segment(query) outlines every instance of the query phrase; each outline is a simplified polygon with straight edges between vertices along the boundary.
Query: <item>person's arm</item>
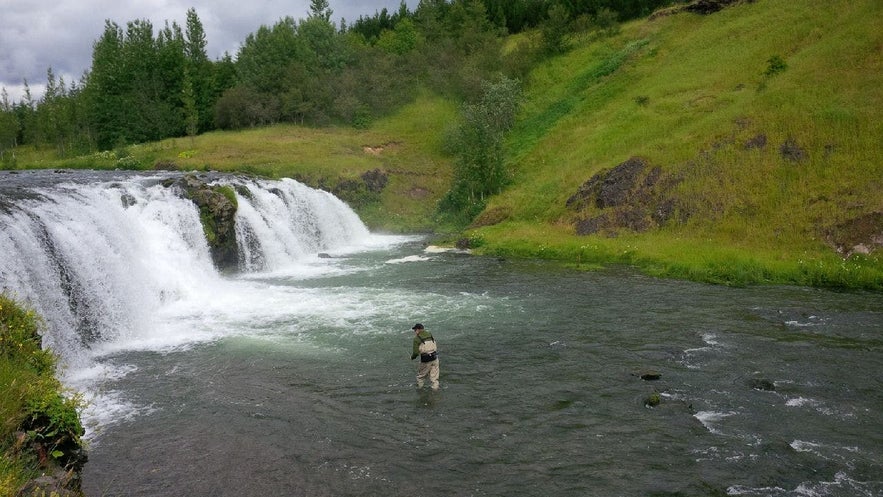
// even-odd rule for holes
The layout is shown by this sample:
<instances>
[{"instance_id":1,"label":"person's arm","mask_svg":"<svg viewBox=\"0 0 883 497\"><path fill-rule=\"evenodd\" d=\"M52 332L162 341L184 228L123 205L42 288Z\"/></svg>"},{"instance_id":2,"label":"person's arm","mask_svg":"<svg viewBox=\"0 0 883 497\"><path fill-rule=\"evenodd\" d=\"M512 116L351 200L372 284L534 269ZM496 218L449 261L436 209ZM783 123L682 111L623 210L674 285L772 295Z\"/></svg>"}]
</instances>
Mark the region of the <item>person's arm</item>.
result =
<instances>
[{"instance_id":1,"label":"person's arm","mask_svg":"<svg viewBox=\"0 0 883 497\"><path fill-rule=\"evenodd\" d=\"M411 360L415 359L419 354L419 349L420 341L419 337L415 336L413 340L413 345L412 349Z\"/></svg>"}]
</instances>

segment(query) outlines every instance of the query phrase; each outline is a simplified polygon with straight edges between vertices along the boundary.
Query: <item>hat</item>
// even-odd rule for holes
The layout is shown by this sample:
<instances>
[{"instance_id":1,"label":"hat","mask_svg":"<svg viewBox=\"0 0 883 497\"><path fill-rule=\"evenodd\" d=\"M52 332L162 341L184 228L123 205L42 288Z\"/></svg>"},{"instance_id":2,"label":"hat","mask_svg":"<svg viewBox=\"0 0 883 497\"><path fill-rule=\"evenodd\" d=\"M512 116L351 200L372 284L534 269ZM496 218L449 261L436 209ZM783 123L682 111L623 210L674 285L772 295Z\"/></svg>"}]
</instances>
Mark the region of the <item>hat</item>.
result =
<instances>
[{"instance_id":1,"label":"hat","mask_svg":"<svg viewBox=\"0 0 883 497\"><path fill-rule=\"evenodd\" d=\"M412 328L412 330L424 329L424 328L423 324L419 323L416 323Z\"/></svg>"}]
</instances>

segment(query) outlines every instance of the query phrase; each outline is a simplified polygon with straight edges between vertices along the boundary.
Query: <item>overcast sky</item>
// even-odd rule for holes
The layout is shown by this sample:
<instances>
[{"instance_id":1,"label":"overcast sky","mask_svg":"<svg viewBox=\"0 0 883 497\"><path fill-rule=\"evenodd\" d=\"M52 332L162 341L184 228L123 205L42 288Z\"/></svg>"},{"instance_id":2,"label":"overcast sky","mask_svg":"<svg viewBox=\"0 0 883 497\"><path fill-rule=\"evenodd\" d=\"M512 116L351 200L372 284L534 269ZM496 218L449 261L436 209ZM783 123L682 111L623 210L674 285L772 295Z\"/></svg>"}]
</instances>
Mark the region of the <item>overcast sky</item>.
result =
<instances>
[{"instance_id":1,"label":"overcast sky","mask_svg":"<svg viewBox=\"0 0 883 497\"><path fill-rule=\"evenodd\" d=\"M111 20L123 27L130 20L147 19L152 22L155 32L163 27L166 21L178 23L183 29L186 25L186 13L189 8L195 8L206 32L208 56L218 60L226 51L235 56L241 43L262 25L272 25L286 15L299 19L307 17L310 0L135 0L131 1L109 0L0 0L0 87L5 87L11 100L20 101L25 79L35 99L41 96L45 87L47 69L51 67L56 76L62 76L67 84L77 80L91 67L92 45L103 33L105 20ZM385 7L391 11L398 10L401 0L330 0L333 21L338 24L342 17L349 23L364 15L369 16ZM407 5L413 10L418 0L407 0Z\"/></svg>"}]
</instances>

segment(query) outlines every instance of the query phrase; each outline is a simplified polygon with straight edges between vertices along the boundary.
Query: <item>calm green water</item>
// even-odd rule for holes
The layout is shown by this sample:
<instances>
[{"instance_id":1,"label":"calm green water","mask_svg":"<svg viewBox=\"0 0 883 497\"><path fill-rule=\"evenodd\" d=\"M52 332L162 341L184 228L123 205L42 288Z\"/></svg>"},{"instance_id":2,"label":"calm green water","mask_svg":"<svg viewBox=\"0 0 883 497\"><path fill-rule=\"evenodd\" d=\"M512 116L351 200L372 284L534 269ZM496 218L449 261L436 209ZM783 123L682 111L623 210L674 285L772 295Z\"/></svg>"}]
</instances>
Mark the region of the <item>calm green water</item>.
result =
<instances>
[{"instance_id":1,"label":"calm green water","mask_svg":"<svg viewBox=\"0 0 883 497\"><path fill-rule=\"evenodd\" d=\"M180 308L159 320L158 336L175 336L174 345L139 344L104 352L98 362L109 372L100 384L103 397L95 407L91 454L84 477L87 494L106 496L644 496L648 495L883 496L883 308L880 295L830 292L801 288L727 288L646 278L623 268L582 274L547 264L424 252L419 242L317 262L297 272L224 280L215 308ZM410 327L419 320L435 335L440 346L442 391L415 391ZM661 372L660 381L643 381L635 374L646 369ZM658 391L661 405L648 409L643 400ZM774 391L751 388L758 379L773 383Z\"/></svg>"}]
</instances>

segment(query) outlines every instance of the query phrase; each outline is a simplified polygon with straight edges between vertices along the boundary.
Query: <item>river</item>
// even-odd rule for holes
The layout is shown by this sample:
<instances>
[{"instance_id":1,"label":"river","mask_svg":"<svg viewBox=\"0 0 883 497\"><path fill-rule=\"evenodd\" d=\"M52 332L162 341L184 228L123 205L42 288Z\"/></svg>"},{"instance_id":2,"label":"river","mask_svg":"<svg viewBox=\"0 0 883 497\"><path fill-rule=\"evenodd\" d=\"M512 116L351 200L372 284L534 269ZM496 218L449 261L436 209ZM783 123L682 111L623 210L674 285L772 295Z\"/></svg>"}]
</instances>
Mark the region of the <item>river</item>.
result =
<instances>
[{"instance_id":1,"label":"river","mask_svg":"<svg viewBox=\"0 0 883 497\"><path fill-rule=\"evenodd\" d=\"M731 288L645 277L625 266L584 273L541 261L504 260L433 249L421 238L371 234L356 227L326 241L257 270L222 274L212 270L203 246L152 224L155 220L186 234L195 215L149 182L124 186L138 201L139 215L117 206L119 178L112 183L61 188L83 206L62 209L115 213L142 227L111 238L149 263L124 257L131 269L115 269L113 253L89 242L105 273L119 270L96 285L111 284L126 297L105 307L120 315L88 340L71 338L59 327L45 340L63 350L67 366L62 375L66 383L85 392L90 404L84 413L90 445L83 486L88 495L115 496L375 496L649 496L883 496L883 308L880 295L793 287ZM28 216L0 213L0 248L7 250L0 274L34 300L52 294L16 266L43 267L9 250L21 251L21 225L38 218L47 230L114 231L92 214L59 218L45 202L59 187L41 186L41 197L27 206ZM438 393L414 388L415 363L409 360L414 322L422 322L439 342L442 388ZM169 211L148 207L158 202L173 204ZM661 375L657 381L640 378L648 370ZM656 393L659 405L646 403Z\"/></svg>"}]
</instances>

